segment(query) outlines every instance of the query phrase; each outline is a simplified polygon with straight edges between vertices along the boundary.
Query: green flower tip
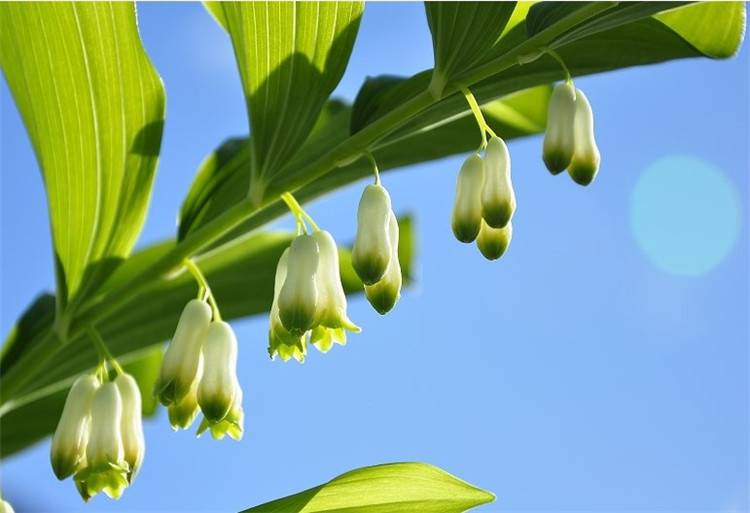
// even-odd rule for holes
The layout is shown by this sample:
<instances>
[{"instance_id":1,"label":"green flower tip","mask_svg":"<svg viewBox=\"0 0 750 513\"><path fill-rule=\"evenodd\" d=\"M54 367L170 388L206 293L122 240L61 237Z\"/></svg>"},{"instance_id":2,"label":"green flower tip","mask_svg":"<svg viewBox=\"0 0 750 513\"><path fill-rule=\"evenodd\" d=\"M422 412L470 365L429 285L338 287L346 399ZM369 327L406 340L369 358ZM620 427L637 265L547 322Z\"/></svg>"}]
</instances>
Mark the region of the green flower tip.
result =
<instances>
[{"instance_id":1,"label":"green flower tip","mask_svg":"<svg viewBox=\"0 0 750 513\"><path fill-rule=\"evenodd\" d=\"M99 493L103 492L112 499L119 499L122 494L129 484L128 475L130 470L128 464L124 462L118 465L109 463L93 467L89 467L82 470L75 475L75 484L82 498L86 502Z\"/></svg>"}]
</instances>

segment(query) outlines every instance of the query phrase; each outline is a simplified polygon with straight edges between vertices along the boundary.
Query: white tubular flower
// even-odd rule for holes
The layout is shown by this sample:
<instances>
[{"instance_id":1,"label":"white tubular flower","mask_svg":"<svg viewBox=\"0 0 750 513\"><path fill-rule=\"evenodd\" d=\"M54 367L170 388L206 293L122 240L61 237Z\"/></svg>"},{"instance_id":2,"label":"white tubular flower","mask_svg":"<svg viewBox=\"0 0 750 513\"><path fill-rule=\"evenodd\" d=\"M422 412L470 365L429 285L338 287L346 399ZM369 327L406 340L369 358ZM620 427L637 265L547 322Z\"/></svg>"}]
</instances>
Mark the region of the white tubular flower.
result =
<instances>
[{"instance_id":1,"label":"white tubular flower","mask_svg":"<svg viewBox=\"0 0 750 513\"><path fill-rule=\"evenodd\" d=\"M81 495L85 501L102 491L111 498L118 499L128 484L129 463L125 460L121 430L123 406L119 390L113 381L101 385L95 393L92 406L90 434L86 450L87 463L85 468L78 472L75 476L76 485Z\"/></svg>"},{"instance_id":2,"label":"white tubular flower","mask_svg":"<svg viewBox=\"0 0 750 513\"><path fill-rule=\"evenodd\" d=\"M386 271L390 258L391 252L388 231L388 222L391 205L390 197L385 188L378 184L370 184L364 190L358 208L356 237L352 252L352 264L360 279L367 285L373 284L380 280Z\"/></svg>"},{"instance_id":3,"label":"white tubular flower","mask_svg":"<svg viewBox=\"0 0 750 513\"><path fill-rule=\"evenodd\" d=\"M162 404L168 406L174 402L178 402L188 393L197 373L200 357L201 345L205 337L212 315L211 309L207 303L197 299L193 299L185 306L178 323L174 336L165 353L155 390Z\"/></svg>"},{"instance_id":4,"label":"white tubular flower","mask_svg":"<svg viewBox=\"0 0 750 513\"><path fill-rule=\"evenodd\" d=\"M288 260L286 276L278 298L279 316L282 323L288 332L294 335L302 335L315 325L319 299L319 295L316 284L316 273L319 261L319 249L315 238L310 235L304 234L296 237L289 248Z\"/></svg>"},{"instance_id":5,"label":"white tubular flower","mask_svg":"<svg viewBox=\"0 0 750 513\"><path fill-rule=\"evenodd\" d=\"M300 363L304 361L306 353L306 339L305 335L296 336L289 333L283 325L280 319L278 301L279 303L279 296L287 274L287 266L290 249L288 247L279 259L276 270L274 288L274 296L270 312L269 327L269 345L268 349L269 355L272 359L278 354L284 362L293 357Z\"/></svg>"},{"instance_id":6,"label":"white tubular flower","mask_svg":"<svg viewBox=\"0 0 750 513\"><path fill-rule=\"evenodd\" d=\"M15 512L10 503L4 500L0 500L0 513L15 513Z\"/></svg>"},{"instance_id":7,"label":"white tubular flower","mask_svg":"<svg viewBox=\"0 0 750 513\"><path fill-rule=\"evenodd\" d=\"M327 352L332 346L333 341L342 345L346 344L346 330L357 333L362 330L347 317L347 302L344 290L341 282L338 249L336 244L329 232L322 230L313 234L319 248L319 262L316 276L319 299L317 318L317 326L312 330L311 341L321 352Z\"/></svg>"},{"instance_id":8,"label":"white tubular flower","mask_svg":"<svg viewBox=\"0 0 750 513\"><path fill-rule=\"evenodd\" d=\"M142 404L141 395L136 381L130 374L120 374L114 382L118 389L122 400L122 415L121 430L125 461L129 464L128 481L132 483L141 467L145 451L145 442L142 421Z\"/></svg>"},{"instance_id":9,"label":"white tubular flower","mask_svg":"<svg viewBox=\"0 0 750 513\"><path fill-rule=\"evenodd\" d=\"M242 406L243 393L238 381L235 379L233 386L234 387L233 400L232 405L225 417L221 421L214 423L209 422L205 417L201 423L197 432L198 437L205 431L209 429L214 440L222 440L227 434L231 438L237 441L242 440L244 425L244 412Z\"/></svg>"},{"instance_id":10,"label":"white tubular flower","mask_svg":"<svg viewBox=\"0 0 750 513\"><path fill-rule=\"evenodd\" d=\"M516 209L516 199L511 180L511 161L508 149L504 141L498 137L492 137L488 143L484 159L485 165L485 180L482 192L482 217L487 224L494 228L502 228L509 222Z\"/></svg>"},{"instance_id":11,"label":"white tubular flower","mask_svg":"<svg viewBox=\"0 0 750 513\"><path fill-rule=\"evenodd\" d=\"M100 383L94 375L85 375L78 378L74 383L69 392L51 444L51 460L53 471L58 479L63 480L77 471L85 462L85 447L87 442L92 402Z\"/></svg>"},{"instance_id":12,"label":"white tubular flower","mask_svg":"<svg viewBox=\"0 0 750 513\"><path fill-rule=\"evenodd\" d=\"M573 86L567 82L557 84L554 88L550 98L548 110L547 123L543 146L543 159L548 170L553 174L557 174L567 168L571 161L574 151L574 121L576 110L575 100L576 96Z\"/></svg>"},{"instance_id":13,"label":"white tubular flower","mask_svg":"<svg viewBox=\"0 0 750 513\"><path fill-rule=\"evenodd\" d=\"M200 410L197 400L197 392L199 383L203 370L203 356L201 355L199 359L199 364L197 374L187 394L181 400L171 403L168 407L168 415L171 426L173 430L186 429L190 427Z\"/></svg>"},{"instance_id":14,"label":"white tubular flower","mask_svg":"<svg viewBox=\"0 0 750 513\"><path fill-rule=\"evenodd\" d=\"M473 154L465 160L458 175L456 194L452 214L452 227L455 237L461 242L468 243L474 241L479 233L482 217L482 191L484 183L484 162L478 154Z\"/></svg>"},{"instance_id":15,"label":"white tubular flower","mask_svg":"<svg viewBox=\"0 0 750 513\"><path fill-rule=\"evenodd\" d=\"M388 312L394 307L400 296L400 292L402 284L402 278L400 262L398 257L399 237L399 232L398 221L392 211L389 217L389 240L391 248L391 256L388 267L382 279L374 285L365 285L365 292L368 300L375 309L382 315Z\"/></svg>"},{"instance_id":16,"label":"white tubular flower","mask_svg":"<svg viewBox=\"0 0 750 513\"><path fill-rule=\"evenodd\" d=\"M568 169L569 176L577 183L586 186L593 181L598 171L600 162L600 154L594 137L594 122L592 109L584 93L577 88L576 92L574 130L574 153Z\"/></svg>"},{"instance_id":17,"label":"white tubular flower","mask_svg":"<svg viewBox=\"0 0 750 513\"><path fill-rule=\"evenodd\" d=\"M235 391L237 356L237 341L234 333L230 325L222 321L211 322L203 347L204 365L203 374L198 385L198 403L206 419L211 423L219 422L226 416L233 403Z\"/></svg>"},{"instance_id":18,"label":"white tubular flower","mask_svg":"<svg viewBox=\"0 0 750 513\"><path fill-rule=\"evenodd\" d=\"M510 221L502 228L493 228L484 222L482 224L479 235L477 239L477 245L483 256L489 260L495 260L500 258L506 251L510 243L512 236L512 222Z\"/></svg>"}]
</instances>

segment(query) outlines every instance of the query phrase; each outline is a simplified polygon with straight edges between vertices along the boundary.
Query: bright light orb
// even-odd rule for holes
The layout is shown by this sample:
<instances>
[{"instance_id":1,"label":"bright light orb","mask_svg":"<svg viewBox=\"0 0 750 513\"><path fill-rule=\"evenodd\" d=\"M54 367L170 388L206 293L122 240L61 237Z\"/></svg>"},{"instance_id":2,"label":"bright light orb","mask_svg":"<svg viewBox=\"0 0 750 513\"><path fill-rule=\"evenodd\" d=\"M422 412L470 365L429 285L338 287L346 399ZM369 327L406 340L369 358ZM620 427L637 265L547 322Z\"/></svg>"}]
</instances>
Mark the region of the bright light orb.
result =
<instances>
[{"instance_id":1,"label":"bright light orb","mask_svg":"<svg viewBox=\"0 0 750 513\"><path fill-rule=\"evenodd\" d=\"M734 186L719 169L711 164L692 156L675 155L661 158L650 165L641 174L632 193L630 218L632 231L639 246L656 266L669 273L686 276L701 276L716 267L728 254L737 242L741 221L739 197Z\"/></svg>"}]
</instances>

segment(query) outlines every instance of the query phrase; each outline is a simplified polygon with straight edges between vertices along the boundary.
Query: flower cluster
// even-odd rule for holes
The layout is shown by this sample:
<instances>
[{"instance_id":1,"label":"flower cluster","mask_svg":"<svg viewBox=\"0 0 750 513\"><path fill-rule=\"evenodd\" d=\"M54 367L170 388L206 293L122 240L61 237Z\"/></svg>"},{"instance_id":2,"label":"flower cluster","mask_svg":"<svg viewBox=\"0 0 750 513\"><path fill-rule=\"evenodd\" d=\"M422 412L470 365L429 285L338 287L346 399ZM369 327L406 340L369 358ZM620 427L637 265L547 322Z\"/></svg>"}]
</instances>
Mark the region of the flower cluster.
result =
<instances>
[{"instance_id":1,"label":"flower cluster","mask_svg":"<svg viewBox=\"0 0 750 513\"><path fill-rule=\"evenodd\" d=\"M512 218L516 208L516 201L510 175L511 165L510 157L505 141L494 135L486 145L484 157L477 153L470 155L464 162L458 175L456 193L452 214L452 228L455 236L460 242L469 243L476 241L479 250L487 259L494 260L499 258L505 253L512 236Z\"/></svg>"},{"instance_id":2,"label":"flower cluster","mask_svg":"<svg viewBox=\"0 0 750 513\"><path fill-rule=\"evenodd\" d=\"M581 90L575 88L570 80L555 86L550 98L547 127L545 134L543 148L543 159L548 170L555 175L567 168L569 176L577 183L585 186L593 181L599 169L600 155L594 136L594 126L592 110L587 98Z\"/></svg>"},{"instance_id":3,"label":"flower cluster","mask_svg":"<svg viewBox=\"0 0 750 513\"><path fill-rule=\"evenodd\" d=\"M60 481L73 476L79 492L85 501L102 491L113 499L119 498L126 487L132 483L143 461L145 447L141 413L141 395L135 379L116 365L113 373L100 368L95 375L88 374L79 377L70 389L52 441L51 450L51 462L54 473ZM115 375L113 379L109 379L111 374Z\"/></svg>"},{"instance_id":4,"label":"flower cluster","mask_svg":"<svg viewBox=\"0 0 750 513\"><path fill-rule=\"evenodd\" d=\"M189 428L200 410L204 417L198 429L198 435L209 429L214 438L221 439L227 434L236 441L242 438L244 414L242 407L242 393L236 373L237 357L237 341L231 326L219 318L218 309L213 309L204 299L192 299L183 310L174 335L165 353L155 391L161 403L168 407L170 423L175 430Z\"/></svg>"}]
</instances>

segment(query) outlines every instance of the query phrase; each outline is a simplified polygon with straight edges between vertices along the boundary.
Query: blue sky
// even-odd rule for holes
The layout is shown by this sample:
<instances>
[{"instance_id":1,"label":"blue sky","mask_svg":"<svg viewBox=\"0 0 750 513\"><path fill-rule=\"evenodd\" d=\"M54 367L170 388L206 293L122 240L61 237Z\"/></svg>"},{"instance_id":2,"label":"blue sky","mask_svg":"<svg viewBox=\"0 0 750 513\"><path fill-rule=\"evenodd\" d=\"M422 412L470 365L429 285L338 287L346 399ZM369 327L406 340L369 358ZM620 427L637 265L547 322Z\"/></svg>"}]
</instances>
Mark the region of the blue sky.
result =
<instances>
[{"instance_id":1,"label":"blue sky","mask_svg":"<svg viewBox=\"0 0 750 513\"><path fill-rule=\"evenodd\" d=\"M327 355L313 354L303 366L268 361L265 350L266 318L233 322L240 342L239 375L245 392L246 438L240 443L194 438L192 432L172 433L163 412L145 424L148 452L139 479L118 503L99 497L84 507L71 482L58 483L49 467L47 441L2 463L2 490L20 511L233 511L313 486L354 467L390 461L417 460L433 463L497 494L498 501L480 511L700 511L723 512L748 511L748 467L748 54L745 49L732 61L689 60L575 80L593 105L603 166L595 184L581 189L563 176L551 177L542 166L540 136L510 143L518 207L511 250L500 262L486 262L475 248L454 241L449 220L455 181L462 155L384 175L397 211L416 215L419 236L418 279L391 314L381 319L361 297L350 302L350 315L365 331ZM140 4L139 19L145 46L166 84L169 111L151 207L140 245L173 235L177 210L201 159L226 137L247 133L245 107L228 39L198 4ZM37 292L54 284L43 184L27 137L4 81L2 85L2 237L2 332L6 332ZM335 94L351 100L366 75L411 74L432 65L431 43L421 4L368 4L349 68ZM310 214L339 240L352 240L360 183L312 204Z\"/></svg>"}]
</instances>

